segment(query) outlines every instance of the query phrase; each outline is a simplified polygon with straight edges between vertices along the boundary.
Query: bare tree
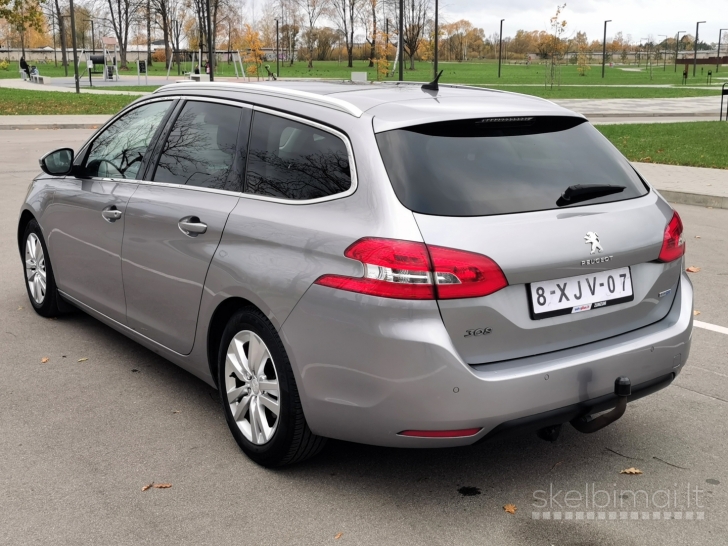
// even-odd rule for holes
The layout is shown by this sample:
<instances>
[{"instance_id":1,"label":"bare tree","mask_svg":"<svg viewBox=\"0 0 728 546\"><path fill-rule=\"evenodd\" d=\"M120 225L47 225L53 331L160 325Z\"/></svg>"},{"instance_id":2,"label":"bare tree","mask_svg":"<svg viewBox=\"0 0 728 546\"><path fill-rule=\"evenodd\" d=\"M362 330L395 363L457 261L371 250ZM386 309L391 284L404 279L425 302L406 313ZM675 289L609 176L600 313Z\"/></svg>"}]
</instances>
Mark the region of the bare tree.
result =
<instances>
[{"instance_id":1,"label":"bare tree","mask_svg":"<svg viewBox=\"0 0 728 546\"><path fill-rule=\"evenodd\" d=\"M334 19L339 29L344 37L347 53L348 67L353 67L354 25L355 20L358 13L361 0L331 0L331 11Z\"/></svg>"},{"instance_id":2,"label":"bare tree","mask_svg":"<svg viewBox=\"0 0 728 546\"><path fill-rule=\"evenodd\" d=\"M120 51L120 60L121 68L127 69L127 49L130 29L136 19L141 7L141 0L107 0L109 8L109 15L114 33L118 42Z\"/></svg>"},{"instance_id":3,"label":"bare tree","mask_svg":"<svg viewBox=\"0 0 728 546\"><path fill-rule=\"evenodd\" d=\"M329 8L329 0L299 0L299 4L305 15L306 25L306 43L308 59L308 68L313 69L313 60L315 53L315 41L316 37L315 28L316 24L320 17L326 13Z\"/></svg>"},{"instance_id":4,"label":"bare tree","mask_svg":"<svg viewBox=\"0 0 728 546\"><path fill-rule=\"evenodd\" d=\"M414 57L418 50L424 35L425 24L427 20L430 4L430 0L405 0L405 4L403 12L404 24L403 48L410 61L410 69L414 71Z\"/></svg>"}]
</instances>

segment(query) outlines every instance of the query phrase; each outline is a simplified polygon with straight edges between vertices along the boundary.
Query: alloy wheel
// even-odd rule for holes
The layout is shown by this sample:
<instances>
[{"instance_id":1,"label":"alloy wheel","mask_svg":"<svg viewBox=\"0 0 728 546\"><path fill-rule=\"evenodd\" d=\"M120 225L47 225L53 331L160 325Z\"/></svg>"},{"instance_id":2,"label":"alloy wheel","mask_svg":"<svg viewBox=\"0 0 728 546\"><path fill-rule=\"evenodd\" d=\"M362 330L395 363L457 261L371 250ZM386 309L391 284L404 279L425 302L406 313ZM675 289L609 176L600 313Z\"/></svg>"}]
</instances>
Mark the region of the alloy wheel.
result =
<instances>
[{"instance_id":1,"label":"alloy wheel","mask_svg":"<svg viewBox=\"0 0 728 546\"><path fill-rule=\"evenodd\" d=\"M235 334L228 347L225 362L225 386L227 399L233 418L245 438L253 444L262 445L271 440L276 431L280 413L280 392L277 371L269 350L264 341L252 331L245 330Z\"/></svg>"},{"instance_id":2,"label":"alloy wheel","mask_svg":"<svg viewBox=\"0 0 728 546\"><path fill-rule=\"evenodd\" d=\"M42 245L38 237L35 233L29 233L25 247L25 263L26 275L28 287L32 297L36 304L41 305L45 301L47 276L46 269L46 263Z\"/></svg>"}]
</instances>

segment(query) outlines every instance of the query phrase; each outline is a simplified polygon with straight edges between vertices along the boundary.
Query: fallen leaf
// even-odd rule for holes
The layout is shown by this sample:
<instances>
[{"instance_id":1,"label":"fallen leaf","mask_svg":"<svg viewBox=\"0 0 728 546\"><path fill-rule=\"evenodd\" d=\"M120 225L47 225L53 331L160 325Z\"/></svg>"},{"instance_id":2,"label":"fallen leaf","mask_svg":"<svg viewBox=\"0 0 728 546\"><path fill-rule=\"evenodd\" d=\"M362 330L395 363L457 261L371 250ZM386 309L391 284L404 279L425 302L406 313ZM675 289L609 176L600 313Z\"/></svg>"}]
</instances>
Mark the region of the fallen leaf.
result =
<instances>
[{"instance_id":1,"label":"fallen leaf","mask_svg":"<svg viewBox=\"0 0 728 546\"><path fill-rule=\"evenodd\" d=\"M152 483L149 484L142 487L141 491L144 492L153 487L154 485L153 481Z\"/></svg>"},{"instance_id":2,"label":"fallen leaf","mask_svg":"<svg viewBox=\"0 0 728 546\"><path fill-rule=\"evenodd\" d=\"M697 235L695 237L696 239L700 239L702 237Z\"/></svg>"},{"instance_id":3,"label":"fallen leaf","mask_svg":"<svg viewBox=\"0 0 728 546\"><path fill-rule=\"evenodd\" d=\"M515 514L517 509L517 507L513 504L505 504L503 508L505 512L509 513L510 514Z\"/></svg>"},{"instance_id":4,"label":"fallen leaf","mask_svg":"<svg viewBox=\"0 0 728 546\"><path fill-rule=\"evenodd\" d=\"M177 414L180 413L180 410L173 410L172 412L173 414Z\"/></svg>"},{"instance_id":5,"label":"fallen leaf","mask_svg":"<svg viewBox=\"0 0 728 546\"><path fill-rule=\"evenodd\" d=\"M88 358L82 358L77 361L79 362L83 362L88 360Z\"/></svg>"},{"instance_id":6,"label":"fallen leaf","mask_svg":"<svg viewBox=\"0 0 728 546\"><path fill-rule=\"evenodd\" d=\"M340 532L336 534L334 538L336 540L340 539L343 536L343 532Z\"/></svg>"},{"instance_id":7,"label":"fallen leaf","mask_svg":"<svg viewBox=\"0 0 728 546\"><path fill-rule=\"evenodd\" d=\"M164 489L171 488L173 484L169 483L161 483L159 484L153 484L153 487L159 489Z\"/></svg>"},{"instance_id":8,"label":"fallen leaf","mask_svg":"<svg viewBox=\"0 0 728 546\"><path fill-rule=\"evenodd\" d=\"M44 357L41 359L41 363L45 363L49 362L49 358L48 357Z\"/></svg>"},{"instance_id":9,"label":"fallen leaf","mask_svg":"<svg viewBox=\"0 0 728 546\"><path fill-rule=\"evenodd\" d=\"M702 313L698 310L694 310L693 315L696 316L700 315Z\"/></svg>"},{"instance_id":10,"label":"fallen leaf","mask_svg":"<svg viewBox=\"0 0 728 546\"><path fill-rule=\"evenodd\" d=\"M695 273L700 271L702 269L699 267L695 266L691 266L686 269L687 272Z\"/></svg>"},{"instance_id":11,"label":"fallen leaf","mask_svg":"<svg viewBox=\"0 0 728 546\"><path fill-rule=\"evenodd\" d=\"M620 471L620 474L628 474L633 475L642 474L644 473L640 470L633 467L630 467L630 468Z\"/></svg>"},{"instance_id":12,"label":"fallen leaf","mask_svg":"<svg viewBox=\"0 0 728 546\"><path fill-rule=\"evenodd\" d=\"M24 309L22 306L20 308L19 306L17 310L21 310Z\"/></svg>"}]
</instances>

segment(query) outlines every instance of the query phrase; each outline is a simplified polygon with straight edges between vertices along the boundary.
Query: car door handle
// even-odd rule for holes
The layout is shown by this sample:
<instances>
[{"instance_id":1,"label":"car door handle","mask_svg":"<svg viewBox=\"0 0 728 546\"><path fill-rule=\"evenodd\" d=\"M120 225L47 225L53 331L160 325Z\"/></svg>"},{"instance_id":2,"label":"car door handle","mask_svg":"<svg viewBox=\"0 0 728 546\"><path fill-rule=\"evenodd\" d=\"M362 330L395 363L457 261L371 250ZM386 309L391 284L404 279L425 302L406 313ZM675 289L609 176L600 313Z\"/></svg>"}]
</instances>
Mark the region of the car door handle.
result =
<instances>
[{"instance_id":1,"label":"car door handle","mask_svg":"<svg viewBox=\"0 0 728 546\"><path fill-rule=\"evenodd\" d=\"M102 217L107 221L111 223L121 218L123 212L119 210L113 205L106 208L102 211Z\"/></svg>"},{"instance_id":2,"label":"car door handle","mask_svg":"<svg viewBox=\"0 0 728 546\"><path fill-rule=\"evenodd\" d=\"M205 223L201 222L199 218L195 216L189 216L181 219L178 223L179 229L186 235L191 237L195 237L200 234L204 234L207 230L207 226Z\"/></svg>"}]
</instances>

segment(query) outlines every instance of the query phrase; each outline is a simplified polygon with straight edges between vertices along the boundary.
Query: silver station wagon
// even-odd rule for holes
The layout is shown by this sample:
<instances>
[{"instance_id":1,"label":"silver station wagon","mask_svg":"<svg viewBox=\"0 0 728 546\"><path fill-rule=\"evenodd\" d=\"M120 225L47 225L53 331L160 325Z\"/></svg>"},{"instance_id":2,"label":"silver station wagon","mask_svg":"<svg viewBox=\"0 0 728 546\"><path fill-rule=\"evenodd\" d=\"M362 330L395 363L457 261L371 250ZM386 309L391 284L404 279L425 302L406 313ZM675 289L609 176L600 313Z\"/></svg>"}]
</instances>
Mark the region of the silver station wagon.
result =
<instances>
[{"instance_id":1,"label":"silver station wagon","mask_svg":"<svg viewBox=\"0 0 728 546\"><path fill-rule=\"evenodd\" d=\"M324 83L310 82L174 84L136 101L104 125L80 150L62 149L47 154L23 204L16 232L30 300L37 313L47 318L77 307L219 389L227 424L244 453L263 466L278 466L300 461L319 452L328 438L386 446L425 448L468 445L506 432L530 430L553 442L565 422L591 433L620 418L628 402L668 386L686 363L691 342L693 289L684 271L682 224L678 214L582 116L537 98L496 91L445 85Z\"/></svg>"}]
</instances>

